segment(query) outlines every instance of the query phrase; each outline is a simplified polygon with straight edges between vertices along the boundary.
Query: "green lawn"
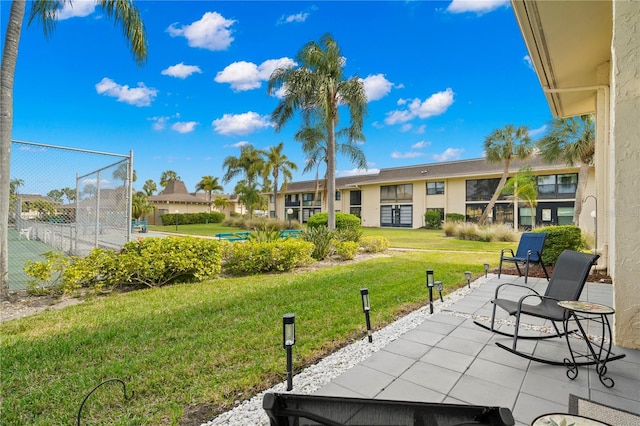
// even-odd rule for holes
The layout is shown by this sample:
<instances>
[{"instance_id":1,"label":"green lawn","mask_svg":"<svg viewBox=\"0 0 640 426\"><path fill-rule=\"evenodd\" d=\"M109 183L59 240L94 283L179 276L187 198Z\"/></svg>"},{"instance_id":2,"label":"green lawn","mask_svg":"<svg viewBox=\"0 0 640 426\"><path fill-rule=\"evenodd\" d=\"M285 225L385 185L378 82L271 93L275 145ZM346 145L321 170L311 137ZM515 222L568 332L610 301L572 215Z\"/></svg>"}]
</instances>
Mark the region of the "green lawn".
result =
<instances>
[{"instance_id":1,"label":"green lawn","mask_svg":"<svg viewBox=\"0 0 640 426\"><path fill-rule=\"evenodd\" d=\"M0 324L2 424L15 425L72 424L85 394L104 379L121 377L135 397L123 403L121 386L109 385L95 393L84 410L83 424L176 424L188 417L206 421L244 399L285 379L285 355L281 340L283 313L296 312L297 341L294 349L294 369L298 371L346 344L365 336L364 319L361 310L359 289L366 286L370 289L372 322L375 329L426 303L425 269L434 269L437 280L443 280L446 293L465 284L463 273L466 269L482 275L484 262L497 263L498 247L479 242L477 252L467 252L473 247L464 242L446 239L434 231L414 230L378 230L392 241L421 239L410 244L417 248L447 250L395 252L363 262L309 271L225 279L110 295L61 310ZM196 225L183 225L182 232L193 232Z\"/></svg>"}]
</instances>

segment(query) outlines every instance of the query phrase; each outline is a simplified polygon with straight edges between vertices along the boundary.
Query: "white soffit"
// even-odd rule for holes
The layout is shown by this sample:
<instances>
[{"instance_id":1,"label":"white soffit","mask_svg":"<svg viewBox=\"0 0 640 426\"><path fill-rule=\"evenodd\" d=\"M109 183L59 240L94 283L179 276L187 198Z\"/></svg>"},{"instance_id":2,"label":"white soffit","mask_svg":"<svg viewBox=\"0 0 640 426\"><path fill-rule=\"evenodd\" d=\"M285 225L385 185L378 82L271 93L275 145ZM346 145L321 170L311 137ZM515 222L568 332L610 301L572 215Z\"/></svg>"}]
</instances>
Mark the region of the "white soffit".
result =
<instances>
[{"instance_id":1,"label":"white soffit","mask_svg":"<svg viewBox=\"0 0 640 426\"><path fill-rule=\"evenodd\" d=\"M512 5L533 64L543 89L567 89L592 86L604 83L597 80L597 68L611 59L612 15L612 1L532 0L512 0ZM566 117L594 112L596 105L596 90L545 94L554 116Z\"/></svg>"}]
</instances>

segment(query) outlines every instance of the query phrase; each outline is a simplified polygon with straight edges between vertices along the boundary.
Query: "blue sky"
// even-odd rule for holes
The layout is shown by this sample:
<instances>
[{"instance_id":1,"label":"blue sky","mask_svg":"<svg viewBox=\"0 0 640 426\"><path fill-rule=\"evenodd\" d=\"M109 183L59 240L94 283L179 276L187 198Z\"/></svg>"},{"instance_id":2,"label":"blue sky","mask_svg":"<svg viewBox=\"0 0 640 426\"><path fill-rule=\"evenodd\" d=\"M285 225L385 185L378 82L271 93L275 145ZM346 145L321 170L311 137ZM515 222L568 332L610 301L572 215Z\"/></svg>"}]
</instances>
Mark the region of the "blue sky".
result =
<instances>
[{"instance_id":1,"label":"blue sky","mask_svg":"<svg viewBox=\"0 0 640 426\"><path fill-rule=\"evenodd\" d=\"M346 60L345 76L363 78L369 99L364 131L367 141L362 145L371 173L382 168L482 157L484 138L494 129L509 124L529 126L532 136L539 138L551 116L537 78L528 60L527 52L508 0L440 1L295 1L138 1L149 39L149 54L147 64L137 68L120 31L91 1L75 0L73 10L62 10L53 36L47 41L38 23L23 27L14 87L14 139L125 154L133 150L138 190L148 178L158 182L162 171L175 170L192 192L203 175L223 176L222 161L229 155L238 156L240 145L248 143L262 150L284 141L286 155L299 166L295 180L313 180L314 174L300 174L306 162L299 143L293 140L299 121L293 120L277 134L269 118L279 99L266 93L266 83L273 68L293 62L302 45L329 32L338 43ZM338 177L360 172L344 158L338 158ZM3 42L10 2L1 1ZM232 192L235 181L224 185L226 192Z\"/></svg>"}]
</instances>

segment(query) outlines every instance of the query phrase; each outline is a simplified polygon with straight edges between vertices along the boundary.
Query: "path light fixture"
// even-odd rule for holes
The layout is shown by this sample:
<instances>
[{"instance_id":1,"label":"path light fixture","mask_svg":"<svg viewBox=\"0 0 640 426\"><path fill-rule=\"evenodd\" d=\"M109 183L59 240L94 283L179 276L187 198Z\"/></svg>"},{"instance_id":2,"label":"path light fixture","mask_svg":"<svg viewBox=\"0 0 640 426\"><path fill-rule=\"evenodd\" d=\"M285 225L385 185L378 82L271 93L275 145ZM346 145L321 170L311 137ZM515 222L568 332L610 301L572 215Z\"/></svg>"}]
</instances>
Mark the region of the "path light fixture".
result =
<instances>
[{"instance_id":1,"label":"path light fixture","mask_svg":"<svg viewBox=\"0 0 640 426\"><path fill-rule=\"evenodd\" d=\"M435 281L434 285L436 290L438 291L441 302L442 304L443 302L443 298L442 294L443 288L443 282L441 281Z\"/></svg>"},{"instance_id":2,"label":"path light fixture","mask_svg":"<svg viewBox=\"0 0 640 426\"><path fill-rule=\"evenodd\" d=\"M472 272L468 271L464 272L464 273L466 281L467 279L468 288L470 288L470 281L472 276Z\"/></svg>"},{"instance_id":3,"label":"path light fixture","mask_svg":"<svg viewBox=\"0 0 640 426\"><path fill-rule=\"evenodd\" d=\"M295 314L291 313L283 315L283 345L286 351L287 361L287 391L292 391L292 380L293 376L292 361L292 348L295 343Z\"/></svg>"},{"instance_id":4,"label":"path light fixture","mask_svg":"<svg viewBox=\"0 0 640 426\"><path fill-rule=\"evenodd\" d=\"M434 272L431 268L426 271L426 283L428 290L429 294L430 314L433 314L433 298L434 276Z\"/></svg>"},{"instance_id":5,"label":"path light fixture","mask_svg":"<svg viewBox=\"0 0 640 426\"><path fill-rule=\"evenodd\" d=\"M175 221L176 231L178 231L178 217L179 211L177 210L175 210L175 219L176 219Z\"/></svg>"},{"instance_id":6,"label":"path light fixture","mask_svg":"<svg viewBox=\"0 0 640 426\"><path fill-rule=\"evenodd\" d=\"M287 212L289 223L289 229L291 229L291 221L292 221L291 217L293 213L293 209L288 207Z\"/></svg>"},{"instance_id":7,"label":"path light fixture","mask_svg":"<svg viewBox=\"0 0 640 426\"><path fill-rule=\"evenodd\" d=\"M595 205L594 209L595 210L591 211L590 215L594 220L594 224L595 228L594 231L595 237L595 241L594 254L598 254L598 231L597 210L597 203L598 205L597 198L593 195L589 195L583 198L583 203L585 203L587 199L593 198Z\"/></svg>"},{"instance_id":8,"label":"path light fixture","mask_svg":"<svg viewBox=\"0 0 640 426\"><path fill-rule=\"evenodd\" d=\"M367 329L368 339L369 343L372 343L372 335L370 317L370 306L369 293L368 288L361 288L360 291L361 296L363 313L365 314L366 325Z\"/></svg>"},{"instance_id":9,"label":"path light fixture","mask_svg":"<svg viewBox=\"0 0 640 426\"><path fill-rule=\"evenodd\" d=\"M488 263L484 263L485 277L486 279L488 276L489 265Z\"/></svg>"}]
</instances>

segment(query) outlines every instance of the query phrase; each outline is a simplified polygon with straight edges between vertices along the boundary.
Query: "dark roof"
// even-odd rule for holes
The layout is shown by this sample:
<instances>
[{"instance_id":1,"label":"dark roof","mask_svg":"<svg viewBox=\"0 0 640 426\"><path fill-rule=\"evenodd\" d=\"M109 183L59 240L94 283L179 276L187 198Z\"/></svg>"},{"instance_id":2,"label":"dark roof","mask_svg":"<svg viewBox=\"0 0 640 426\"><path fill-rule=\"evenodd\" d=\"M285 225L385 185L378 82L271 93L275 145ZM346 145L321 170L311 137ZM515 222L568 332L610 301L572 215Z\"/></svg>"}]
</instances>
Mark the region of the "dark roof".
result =
<instances>
[{"instance_id":1,"label":"dark roof","mask_svg":"<svg viewBox=\"0 0 640 426\"><path fill-rule=\"evenodd\" d=\"M458 177L491 176L502 176L503 163L491 163L484 158L474 159L446 162L432 163L394 168L381 169L378 173L336 178L336 189L344 189L357 186L382 183L405 182L420 180L432 180ZM564 163L545 164L539 156L535 156L525 161L512 160L509 171L514 172L527 165L531 166L534 171L541 170L551 170L568 168ZM284 192L295 193L315 190L315 180L292 182L288 184ZM320 188L324 187L321 179Z\"/></svg>"},{"instance_id":2,"label":"dark roof","mask_svg":"<svg viewBox=\"0 0 640 426\"><path fill-rule=\"evenodd\" d=\"M173 202L197 204L209 204L206 200L189 194L183 181L175 180L177 181L169 181L164 190L157 195L148 197L148 200L152 202Z\"/></svg>"}]
</instances>

